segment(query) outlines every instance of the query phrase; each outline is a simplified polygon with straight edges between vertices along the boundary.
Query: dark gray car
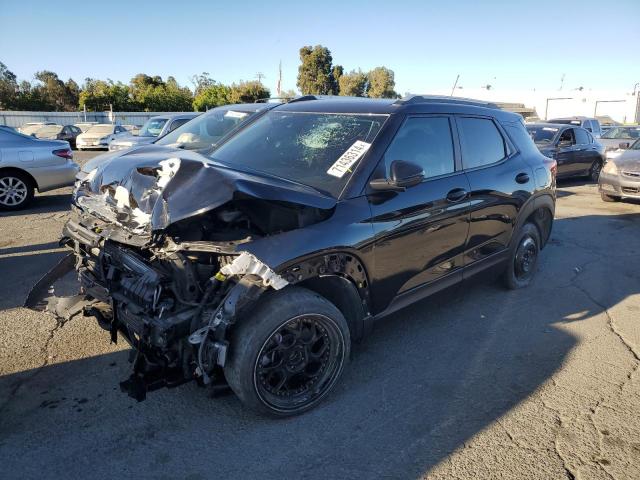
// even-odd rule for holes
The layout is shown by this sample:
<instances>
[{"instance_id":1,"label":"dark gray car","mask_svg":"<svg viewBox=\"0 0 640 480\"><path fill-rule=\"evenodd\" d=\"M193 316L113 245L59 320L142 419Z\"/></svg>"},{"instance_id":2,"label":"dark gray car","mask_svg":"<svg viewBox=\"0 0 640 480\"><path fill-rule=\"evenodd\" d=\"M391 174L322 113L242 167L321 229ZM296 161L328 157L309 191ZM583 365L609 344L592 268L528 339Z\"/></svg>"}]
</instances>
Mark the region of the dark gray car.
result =
<instances>
[{"instance_id":1,"label":"dark gray car","mask_svg":"<svg viewBox=\"0 0 640 480\"><path fill-rule=\"evenodd\" d=\"M192 113L182 113L170 114L152 117L144 124L137 135L129 135L115 139L109 143L109 151L116 151L130 148L135 146L152 143L158 139L178 128L199 115L196 111Z\"/></svg>"},{"instance_id":2,"label":"dark gray car","mask_svg":"<svg viewBox=\"0 0 640 480\"><path fill-rule=\"evenodd\" d=\"M560 124L564 124L569 125L578 126L583 128L589 132L596 138L600 138L602 134L602 131L600 123L598 119L590 117L578 116L574 116L572 117L568 117L556 118L548 120L547 123Z\"/></svg>"},{"instance_id":3,"label":"dark gray car","mask_svg":"<svg viewBox=\"0 0 640 480\"><path fill-rule=\"evenodd\" d=\"M545 156L555 159L557 163L557 178L563 178L577 176L589 176L592 180L597 181L604 161L604 147L594 139L593 135L583 128L567 124L558 124L541 123L537 124L527 124L526 129L538 148Z\"/></svg>"}]
</instances>

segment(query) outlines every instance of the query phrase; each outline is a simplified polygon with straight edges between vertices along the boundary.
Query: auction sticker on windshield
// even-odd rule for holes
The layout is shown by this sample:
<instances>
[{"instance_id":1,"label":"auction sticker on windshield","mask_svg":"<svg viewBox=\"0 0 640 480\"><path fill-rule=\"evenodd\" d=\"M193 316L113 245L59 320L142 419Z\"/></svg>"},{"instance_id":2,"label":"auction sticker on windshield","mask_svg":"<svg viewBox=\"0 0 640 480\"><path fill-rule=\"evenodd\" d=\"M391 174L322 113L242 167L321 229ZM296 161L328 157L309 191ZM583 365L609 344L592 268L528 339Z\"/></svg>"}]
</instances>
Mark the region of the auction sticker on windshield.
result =
<instances>
[{"instance_id":1,"label":"auction sticker on windshield","mask_svg":"<svg viewBox=\"0 0 640 480\"><path fill-rule=\"evenodd\" d=\"M226 112L225 112L224 116L230 118L243 118L248 115L247 114L247 113L242 112L238 112L230 110Z\"/></svg>"},{"instance_id":2,"label":"auction sticker on windshield","mask_svg":"<svg viewBox=\"0 0 640 480\"><path fill-rule=\"evenodd\" d=\"M358 140L350 147L345 151L331 167L327 170L327 174L331 175L338 178L342 178L346 173L351 171L350 169L366 152L370 148L371 144L363 141Z\"/></svg>"}]
</instances>

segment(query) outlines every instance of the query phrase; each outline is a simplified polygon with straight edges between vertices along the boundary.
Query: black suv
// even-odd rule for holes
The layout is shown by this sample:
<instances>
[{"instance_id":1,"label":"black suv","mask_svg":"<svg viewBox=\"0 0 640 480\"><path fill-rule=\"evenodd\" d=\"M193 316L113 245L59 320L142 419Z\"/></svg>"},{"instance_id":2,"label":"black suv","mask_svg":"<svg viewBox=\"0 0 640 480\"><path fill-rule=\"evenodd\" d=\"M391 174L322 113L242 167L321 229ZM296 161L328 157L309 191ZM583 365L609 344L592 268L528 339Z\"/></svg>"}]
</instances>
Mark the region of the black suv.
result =
<instances>
[{"instance_id":1,"label":"black suv","mask_svg":"<svg viewBox=\"0 0 640 480\"><path fill-rule=\"evenodd\" d=\"M73 198L77 217L65 225L63 242L75 251L34 289L40 291L67 267L75 267L81 283L80 296L56 300L48 298L49 307L65 318L79 311L96 318L114 341L121 335L133 346L133 373L120 387L140 401L149 390L195 380L202 385L229 385L245 404L265 413L281 416L297 414L315 406L335 385L349 357L351 342L363 336L375 320L490 267L501 268L508 288L520 288L530 283L540 252L549 238L555 211L555 180L552 163L539 152L526 131L521 117L486 103L459 99L417 96L401 100L306 97L273 108L240 130L208 156L156 144L115 157L97 167L78 185Z\"/></svg>"}]
</instances>

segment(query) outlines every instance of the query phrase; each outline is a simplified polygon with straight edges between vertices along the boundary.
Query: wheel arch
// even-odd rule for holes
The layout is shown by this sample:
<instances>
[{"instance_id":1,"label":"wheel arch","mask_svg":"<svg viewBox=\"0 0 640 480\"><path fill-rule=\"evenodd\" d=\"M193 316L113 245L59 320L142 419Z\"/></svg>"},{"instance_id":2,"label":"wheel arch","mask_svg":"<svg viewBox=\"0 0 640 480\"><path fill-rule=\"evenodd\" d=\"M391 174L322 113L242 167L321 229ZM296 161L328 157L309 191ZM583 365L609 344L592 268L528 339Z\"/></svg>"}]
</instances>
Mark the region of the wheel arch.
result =
<instances>
[{"instance_id":1,"label":"wheel arch","mask_svg":"<svg viewBox=\"0 0 640 480\"><path fill-rule=\"evenodd\" d=\"M39 189L38 183L37 182L35 178L26 170L20 168L14 167L8 166L10 167L0 167L0 174L13 172L14 173L18 173L24 175L30 180L33 187L37 189Z\"/></svg>"},{"instance_id":2,"label":"wheel arch","mask_svg":"<svg viewBox=\"0 0 640 480\"><path fill-rule=\"evenodd\" d=\"M555 202L552 196L548 194L544 194L531 199L523 208L519 216L520 220L515 228L519 229L523 225L530 222L535 225L539 232L542 243L540 247L542 250L546 245L550 236L552 228L555 211Z\"/></svg>"},{"instance_id":3,"label":"wheel arch","mask_svg":"<svg viewBox=\"0 0 640 480\"><path fill-rule=\"evenodd\" d=\"M366 333L365 319L370 317L370 308L369 279L364 265L357 256L350 252L341 251L322 254L290 262L286 268L280 270L280 275L291 284L306 288L324 297L338 308L344 316L349 326L352 338L359 339Z\"/></svg>"}]
</instances>

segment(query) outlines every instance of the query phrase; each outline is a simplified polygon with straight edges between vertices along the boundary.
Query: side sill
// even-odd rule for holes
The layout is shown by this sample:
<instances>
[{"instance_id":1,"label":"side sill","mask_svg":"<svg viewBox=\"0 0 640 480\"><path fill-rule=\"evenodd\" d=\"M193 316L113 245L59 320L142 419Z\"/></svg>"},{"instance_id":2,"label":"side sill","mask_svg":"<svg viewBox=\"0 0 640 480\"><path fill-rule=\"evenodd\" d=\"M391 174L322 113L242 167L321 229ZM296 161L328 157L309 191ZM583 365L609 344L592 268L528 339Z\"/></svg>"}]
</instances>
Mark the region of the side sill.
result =
<instances>
[{"instance_id":1,"label":"side sill","mask_svg":"<svg viewBox=\"0 0 640 480\"><path fill-rule=\"evenodd\" d=\"M371 324L412 304L463 281L500 264L506 261L508 257L508 250L503 250L461 269L451 273L435 281L428 284L416 287L409 291L397 296L385 310L371 317L367 317L363 320L367 324ZM365 328L365 334L372 328L368 325Z\"/></svg>"}]
</instances>

